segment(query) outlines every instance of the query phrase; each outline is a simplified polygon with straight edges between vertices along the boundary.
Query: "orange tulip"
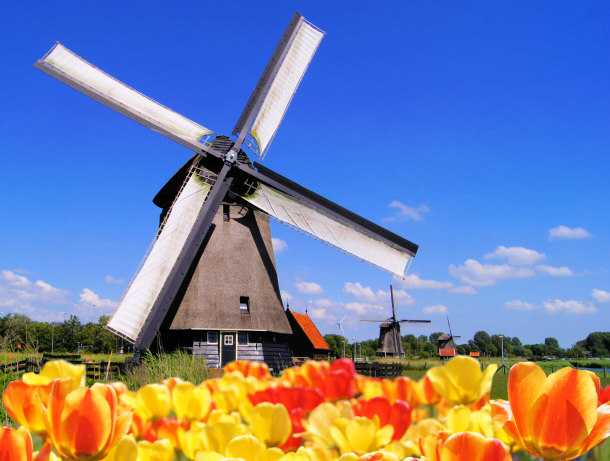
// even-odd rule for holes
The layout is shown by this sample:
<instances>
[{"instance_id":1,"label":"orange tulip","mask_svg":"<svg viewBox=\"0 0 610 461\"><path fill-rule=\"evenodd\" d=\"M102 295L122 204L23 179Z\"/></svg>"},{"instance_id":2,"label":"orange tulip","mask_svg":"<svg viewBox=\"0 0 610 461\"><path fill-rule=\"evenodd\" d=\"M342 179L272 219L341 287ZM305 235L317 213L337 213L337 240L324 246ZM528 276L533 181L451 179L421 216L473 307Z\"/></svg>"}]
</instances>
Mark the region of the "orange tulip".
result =
<instances>
[{"instance_id":1,"label":"orange tulip","mask_svg":"<svg viewBox=\"0 0 610 461\"><path fill-rule=\"evenodd\" d=\"M463 432L451 435L444 443L441 450L440 461L512 461L512 458L506 446L500 440L486 438L480 434L469 432Z\"/></svg>"},{"instance_id":2,"label":"orange tulip","mask_svg":"<svg viewBox=\"0 0 610 461\"><path fill-rule=\"evenodd\" d=\"M56 451L63 458L73 461L87 461L101 459L127 431L131 420L133 410L123 411L123 407L119 406L116 392L113 387L101 384L94 384L91 388L79 387L72 379L58 379L53 382L47 407L43 414L47 432Z\"/></svg>"},{"instance_id":3,"label":"orange tulip","mask_svg":"<svg viewBox=\"0 0 610 461\"><path fill-rule=\"evenodd\" d=\"M4 406L11 417L28 430L43 436L46 432L42 414L43 412L43 405L46 405L51 388L51 384L45 385L29 385L22 381L13 381L8 386L4 392L2 398Z\"/></svg>"},{"instance_id":4,"label":"orange tulip","mask_svg":"<svg viewBox=\"0 0 610 461\"><path fill-rule=\"evenodd\" d=\"M599 379L592 373L567 367L552 374L547 377L542 369L533 363L517 363L510 371L508 386L509 401L492 401L492 412L495 420L503 429L532 455L548 459L561 460L571 460L581 455L610 436L610 402L598 407Z\"/></svg>"},{"instance_id":5,"label":"orange tulip","mask_svg":"<svg viewBox=\"0 0 610 461\"><path fill-rule=\"evenodd\" d=\"M249 377L251 376L259 380L267 380L271 378L268 366L265 362L241 360L237 360L226 364L225 371L227 373L238 371L245 377Z\"/></svg>"},{"instance_id":6,"label":"orange tulip","mask_svg":"<svg viewBox=\"0 0 610 461\"><path fill-rule=\"evenodd\" d=\"M32 461L32 440L30 434L25 428L13 429L4 427L0 427L0 461Z\"/></svg>"}]
</instances>

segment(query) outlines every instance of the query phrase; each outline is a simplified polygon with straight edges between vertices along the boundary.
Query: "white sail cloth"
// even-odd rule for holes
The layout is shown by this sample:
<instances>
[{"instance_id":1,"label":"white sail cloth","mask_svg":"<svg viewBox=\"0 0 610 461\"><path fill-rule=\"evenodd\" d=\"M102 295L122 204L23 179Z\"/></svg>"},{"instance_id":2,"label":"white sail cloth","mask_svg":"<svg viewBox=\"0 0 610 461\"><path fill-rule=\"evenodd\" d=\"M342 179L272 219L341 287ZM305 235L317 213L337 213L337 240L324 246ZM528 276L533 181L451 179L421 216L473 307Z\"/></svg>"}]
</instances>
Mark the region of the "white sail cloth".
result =
<instances>
[{"instance_id":1,"label":"white sail cloth","mask_svg":"<svg viewBox=\"0 0 610 461\"><path fill-rule=\"evenodd\" d=\"M209 192L211 186L200 181L195 174L192 174L173 205L162 229L148 256L117 307L107 326L108 328L133 341L137 339L162 288L182 249Z\"/></svg>"},{"instance_id":2,"label":"white sail cloth","mask_svg":"<svg viewBox=\"0 0 610 461\"><path fill-rule=\"evenodd\" d=\"M400 277L404 277L407 266L412 256L405 251L377 238L363 230L354 227L273 188L261 184L253 195L242 197L247 201L284 223L331 245L344 252L390 272Z\"/></svg>"}]
</instances>

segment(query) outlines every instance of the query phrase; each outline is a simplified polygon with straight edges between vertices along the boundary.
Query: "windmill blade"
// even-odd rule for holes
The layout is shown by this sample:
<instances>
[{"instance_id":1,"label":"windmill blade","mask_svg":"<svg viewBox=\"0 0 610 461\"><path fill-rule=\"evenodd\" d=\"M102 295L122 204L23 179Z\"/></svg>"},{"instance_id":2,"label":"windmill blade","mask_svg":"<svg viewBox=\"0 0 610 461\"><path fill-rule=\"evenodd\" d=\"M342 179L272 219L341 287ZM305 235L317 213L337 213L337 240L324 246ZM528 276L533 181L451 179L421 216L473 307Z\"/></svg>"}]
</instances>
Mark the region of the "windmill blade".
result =
<instances>
[{"instance_id":1,"label":"windmill blade","mask_svg":"<svg viewBox=\"0 0 610 461\"><path fill-rule=\"evenodd\" d=\"M145 260L108 324L109 329L134 342L136 349L146 349L150 346L162 323L202 243L207 235L213 219L233 180L232 176L228 175L229 166L225 164L217 176L213 174L203 178L195 174L190 174L171 209L148 256Z\"/></svg>"},{"instance_id":2,"label":"windmill blade","mask_svg":"<svg viewBox=\"0 0 610 461\"><path fill-rule=\"evenodd\" d=\"M214 151L203 145L200 141L206 136L214 132L167 108L110 76L83 59L59 43L56 43L44 57L33 66L101 103L196 152L205 151L214 155Z\"/></svg>"},{"instance_id":3,"label":"windmill blade","mask_svg":"<svg viewBox=\"0 0 610 461\"><path fill-rule=\"evenodd\" d=\"M431 323L431 320L418 320L402 319L404 320L400 320L397 322L404 323Z\"/></svg>"},{"instance_id":4,"label":"windmill blade","mask_svg":"<svg viewBox=\"0 0 610 461\"><path fill-rule=\"evenodd\" d=\"M255 162L258 171L253 170L246 165L238 165L239 169L254 180L251 189L241 197L283 223L356 258L403 278L410 262L418 249L417 245L381 227L268 169Z\"/></svg>"},{"instance_id":5,"label":"windmill blade","mask_svg":"<svg viewBox=\"0 0 610 461\"><path fill-rule=\"evenodd\" d=\"M211 185L197 180L196 176L192 170L181 191L170 210L147 256L116 309L108 324L108 328L133 342L137 339L159 293L185 243L190 230L209 193Z\"/></svg>"},{"instance_id":6,"label":"windmill blade","mask_svg":"<svg viewBox=\"0 0 610 461\"><path fill-rule=\"evenodd\" d=\"M325 33L306 21L299 13L295 13L264 71L233 131L233 135L240 134L236 143L236 148L240 147L249 132L255 140L258 148L255 153L263 159L303 76Z\"/></svg>"},{"instance_id":7,"label":"windmill blade","mask_svg":"<svg viewBox=\"0 0 610 461\"><path fill-rule=\"evenodd\" d=\"M364 319L359 320L362 322L380 323L384 323L388 321L389 320L376 320Z\"/></svg>"}]
</instances>

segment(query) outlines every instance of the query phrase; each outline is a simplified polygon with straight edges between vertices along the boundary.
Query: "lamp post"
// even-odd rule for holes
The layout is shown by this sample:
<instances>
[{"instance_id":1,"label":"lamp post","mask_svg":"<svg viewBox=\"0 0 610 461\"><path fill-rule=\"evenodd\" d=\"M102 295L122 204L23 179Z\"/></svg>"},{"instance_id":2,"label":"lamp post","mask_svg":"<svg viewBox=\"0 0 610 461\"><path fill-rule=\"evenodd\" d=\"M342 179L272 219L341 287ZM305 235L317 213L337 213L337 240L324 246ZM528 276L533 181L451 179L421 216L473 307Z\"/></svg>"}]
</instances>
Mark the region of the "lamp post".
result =
<instances>
[{"instance_id":1,"label":"lamp post","mask_svg":"<svg viewBox=\"0 0 610 461\"><path fill-rule=\"evenodd\" d=\"M355 362L357 354L357 338L352 338L352 341L354 341L354 345L353 356L353 361Z\"/></svg>"},{"instance_id":2,"label":"lamp post","mask_svg":"<svg viewBox=\"0 0 610 461\"><path fill-rule=\"evenodd\" d=\"M51 352L53 355L54 349L54 330L55 322L52 322L52 337Z\"/></svg>"},{"instance_id":3,"label":"lamp post","mask_svg":"<svg viewBox=\"0 0 610 461\"><path fill-rule=\"evenodd\" d=\"M504 349L503 345L504 341L504 335L499 335L501 339L501 349L502 363L501 370L502 368L504 375L506 371L506 368L504 362Z\"/></svg>"},{"instance_id":4,"label":"lamp post","mask_svg":"<svg viewBox=\"0 0 610 461\"><path fill-rule=\"evenodd\" d=\"M343 342L343 357L345 357L346 353L346 342L345 340L341 341Z\"/></svg>"}]
</instances>

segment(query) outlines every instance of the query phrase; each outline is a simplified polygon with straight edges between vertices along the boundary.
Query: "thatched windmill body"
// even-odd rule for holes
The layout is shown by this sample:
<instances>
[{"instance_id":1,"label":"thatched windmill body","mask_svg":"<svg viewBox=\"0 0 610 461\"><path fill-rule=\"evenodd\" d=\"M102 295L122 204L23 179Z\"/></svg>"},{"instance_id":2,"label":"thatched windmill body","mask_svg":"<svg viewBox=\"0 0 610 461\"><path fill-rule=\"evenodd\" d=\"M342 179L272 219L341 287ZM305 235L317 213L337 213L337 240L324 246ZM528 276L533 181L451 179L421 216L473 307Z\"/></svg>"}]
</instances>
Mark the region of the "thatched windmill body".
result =
<instances>
[{"instance_id":1,"label":"thatched windmill body","mask_svg":"<svg viewBox=\"0 0 610 461\"><path fill-rule=\"evenodd\" d=\"M246 147L262 160L266 153L287 108L323 36L322 32L296 12L291 21L232 132L233 138L218 135L209 143L212 131L170 110L111 77L59 44L55 45L35 66L81 92L190 149L195 153L158 193L153 202L162 208L161 221L155 240L106 327L132 343L136 351L157 347L186 349L205 356L211 365L221 365L236 358L263 360L275 367L290 359L288 339L292 332L281 302L269 225L269 216L341 251L402 277L418 248L415 244L359 216L248 158L242 147Z\"/></svg>"},{"instance_id":2,"label":"thatched windmill body","mask_svg":"<svg viewBox=\"0 0 610 461\"><path fill-rule=\"evenodd\" d=\"M392 310L392 317L388 318L385 320L360 320L363 322L369 322L380 323L379 343L377 351L377 355L403 358L405 355L403 346L402 344L400 323L430 323L430 320L415 320L407 319L397 320L396 316L393 292L393 288L390 284L390 290Z\"/></svg>"}]
</instances>

